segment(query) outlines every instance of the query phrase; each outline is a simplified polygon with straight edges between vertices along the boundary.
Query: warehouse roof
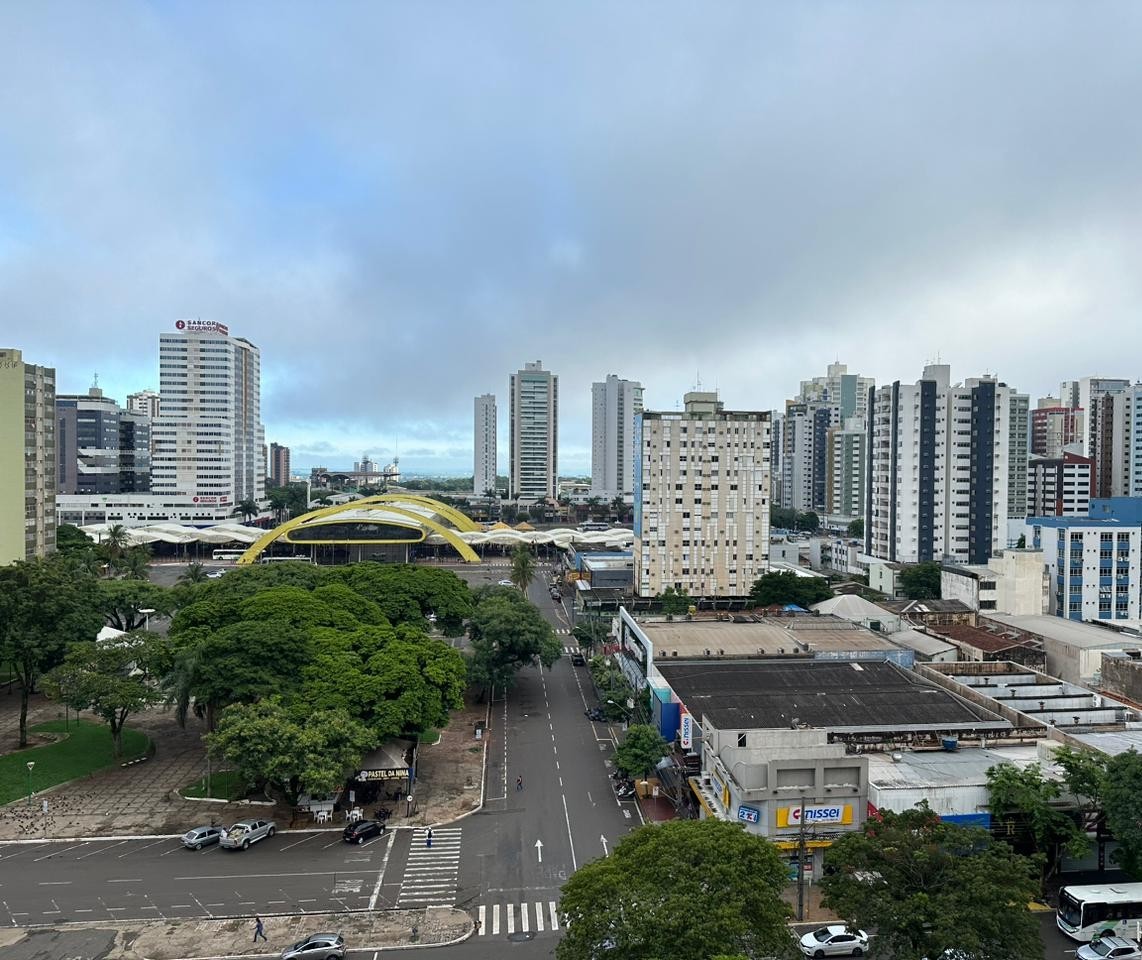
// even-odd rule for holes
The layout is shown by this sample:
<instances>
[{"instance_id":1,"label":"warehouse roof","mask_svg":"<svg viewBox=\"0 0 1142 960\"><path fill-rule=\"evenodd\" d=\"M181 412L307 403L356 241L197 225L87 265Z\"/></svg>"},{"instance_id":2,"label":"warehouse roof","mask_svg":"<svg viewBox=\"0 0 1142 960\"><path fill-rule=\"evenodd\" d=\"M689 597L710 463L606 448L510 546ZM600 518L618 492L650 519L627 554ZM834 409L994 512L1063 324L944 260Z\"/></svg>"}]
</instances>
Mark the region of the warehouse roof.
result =
<instances>
[{"instance_id":1,"label":"warehouse roof","mask_svg":"<svg viewBox=\"0 0 1142 960\"><path fill-rule=\"evenodd\" d=\"M841 731L889 732L903 730L1010 729L1008 722L892 664L879 661L794 660L765 660L744 662L659 663L659 672L689 712L699 717L706 716L719 729L767 729L788 728L795 724Z\"/></svg>"},{"instance_id":2,"label":"warehouse roof","mask_svg":"<svg viewBox=\"0 0 1142 960\"><path fill-rule=\"evenodd\" d=\"M1049 615L1013 615L988 613L986 619L1058 642L1067 643L1079 648L1093 649L1102 648L1134 648L1142 644L1142 638L1132 637L1101 626Z\"/></svg>"},{"instance_id":3,"label":"warehouse roof","mask_svg":"<svg viewBox=\"0 0 1142 960\"><path fill-rule=\"evenodd\" d=\"M669 657L720 656L811 656L822 651L876 651L897 649L881 635L846 620L833 617L802 615L768 617L740 615L730 619L697 618L692 620L638 620L638 627L654 646L656 664Z\"/></svg>"}]
</instances>

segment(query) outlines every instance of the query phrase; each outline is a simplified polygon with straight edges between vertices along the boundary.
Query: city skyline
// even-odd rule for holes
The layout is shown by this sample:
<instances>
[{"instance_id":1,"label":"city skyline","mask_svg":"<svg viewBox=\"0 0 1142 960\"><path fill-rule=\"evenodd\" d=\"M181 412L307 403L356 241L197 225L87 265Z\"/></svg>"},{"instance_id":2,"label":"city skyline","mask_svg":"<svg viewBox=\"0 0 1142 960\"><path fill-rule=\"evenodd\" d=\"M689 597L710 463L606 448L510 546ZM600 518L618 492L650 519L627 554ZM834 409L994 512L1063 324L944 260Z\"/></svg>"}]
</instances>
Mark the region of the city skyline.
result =
<instances>
[{"instance_id":1,"label":"city skyline","mask_svg":"<svg viewBox=\"0 0 1142 960\"><path fill-rule=\"evenodd\" d=\"M859 7L729 4L710 10L582 4L572 9L351 7L281 9L122 5L114 18L78 5L62 20L49 6L0 9L0 76L16 95L2 100L6 147L0 174L0 314L26 355L58 371L61 393L83 394L97 371L105 394L117 398L159 384L153 337L177 317L199 317L228 325L263 351L266 435L290 446L297 466L399 456L409 472L465 473L470 468L471 397L502 389L503 377L527 357L540 357L562 377L562 472L586 475L590 468L591 384L615 369L644 383L648 408L673 409L699 379L737 409L780 409L802 378L838 358L880 383L910 378L936 357L967 375L995 371L1034 397L1077 375L1122 375L1103 354L1141 352L1138 181L1142 134L1123 122L1142 92L1142 64L1131 44L1142 17L1133 4L1090 8L1008 3L981 18L972 6L867 3ZM242 54L263 49L280 68L265 72Z\"/></svg>"}]
</instances>

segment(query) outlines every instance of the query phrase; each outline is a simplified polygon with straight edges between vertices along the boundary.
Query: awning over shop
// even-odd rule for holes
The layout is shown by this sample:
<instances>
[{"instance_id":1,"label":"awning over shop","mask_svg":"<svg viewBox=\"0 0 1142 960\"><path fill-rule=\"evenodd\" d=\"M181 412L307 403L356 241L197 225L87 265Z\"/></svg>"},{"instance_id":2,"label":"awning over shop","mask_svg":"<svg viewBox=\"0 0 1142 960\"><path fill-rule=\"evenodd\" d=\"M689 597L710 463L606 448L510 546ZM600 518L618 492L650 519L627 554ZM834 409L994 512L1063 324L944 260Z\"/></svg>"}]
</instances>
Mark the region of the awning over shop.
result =
<instances>
[{"instance_id":1,"label":"awning over shop","mask_svg":"<svg viewBox=\"0 0 1142 960\"><path fill-rule=\"evenodd\" d=\"M359 772L356 778L359 782L378 781L397 779L409 779L411 770L415 767L416 740L393 739L386 742L376 749L362 758Z\"/></svg>"}]
</instances>

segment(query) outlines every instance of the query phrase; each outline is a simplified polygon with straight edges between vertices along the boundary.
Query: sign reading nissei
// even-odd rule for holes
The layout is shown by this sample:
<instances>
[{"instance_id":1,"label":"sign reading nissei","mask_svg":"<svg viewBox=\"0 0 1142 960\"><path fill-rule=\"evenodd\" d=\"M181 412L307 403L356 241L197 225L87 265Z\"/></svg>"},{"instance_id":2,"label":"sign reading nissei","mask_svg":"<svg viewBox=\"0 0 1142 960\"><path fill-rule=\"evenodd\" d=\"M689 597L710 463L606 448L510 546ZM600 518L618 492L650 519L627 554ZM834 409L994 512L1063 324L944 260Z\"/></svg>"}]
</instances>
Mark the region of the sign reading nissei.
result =
<instances>
[{"instance_id":1,"label":"sign reading nissei","mask_svg":"<svg viewBox=\"0 0 1142 960\"><path fill-rule=\"evenodd\" d=\"M804 810L804 824L851 824L853 820L852 808L851 804L839 804L837 805L805 805ZM777 808L777 827L801 826L801 806Z\"/></svg>"},{"instance_id":2,"label":"sign reading nissei","mask_svg":"<svg viewBox=\"0 0 1142 960\"><path fill-rule=\"evenodd\" d=\"M181 332L198 333L217 333L225 336L229 335L227 326L215 321L196 320L175 320L175 328Z\"/></svg>"},{"instance_id":3,"label":"sign reading nissei","mask_svg":"<svg viewBox=\"0 0 1142 960\"><path fill-rule=\"evenodd\" d=\"M681 729L680 736L682 749L691 749L693 742L693 718L691 714L686 713L681 716Z\"/></svg>"}]
</instances>

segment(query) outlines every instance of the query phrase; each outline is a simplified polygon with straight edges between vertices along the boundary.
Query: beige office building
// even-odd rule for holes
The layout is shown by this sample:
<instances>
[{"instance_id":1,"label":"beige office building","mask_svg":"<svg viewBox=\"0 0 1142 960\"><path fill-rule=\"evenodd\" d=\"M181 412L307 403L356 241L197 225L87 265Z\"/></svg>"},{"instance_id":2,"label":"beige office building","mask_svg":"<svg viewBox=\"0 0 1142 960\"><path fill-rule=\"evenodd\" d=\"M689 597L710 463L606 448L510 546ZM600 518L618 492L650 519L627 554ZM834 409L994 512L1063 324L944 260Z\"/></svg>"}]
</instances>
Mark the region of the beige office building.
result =
<instances>
[{"instance_id":1,"label":"beige office building","mask_svg":"<svg viewBox=\"0 0 1142 960\"><path fill-rule=\"evenodd\" d=\"M0 348L0 565L45 555L55 550L55 500L56 478L55 425L55 369L24 363L20 350Z\"/></svg>"},{"instance_id":2,"label":"beige office building","mask_svg":"<svg viewBox=\"0 0 1142 960\"><path fill-rule=\"evenodd\" d=\"M670 586L695 598L747 596L754 581L768 570L771 416L768 411L725 411L716 393L692 392L685 395L683 412L643 412L637 421L636 442L642 456L636 461L635 496L635 591L641 596L656 596Z\"/></svg>"}]
</instances>

